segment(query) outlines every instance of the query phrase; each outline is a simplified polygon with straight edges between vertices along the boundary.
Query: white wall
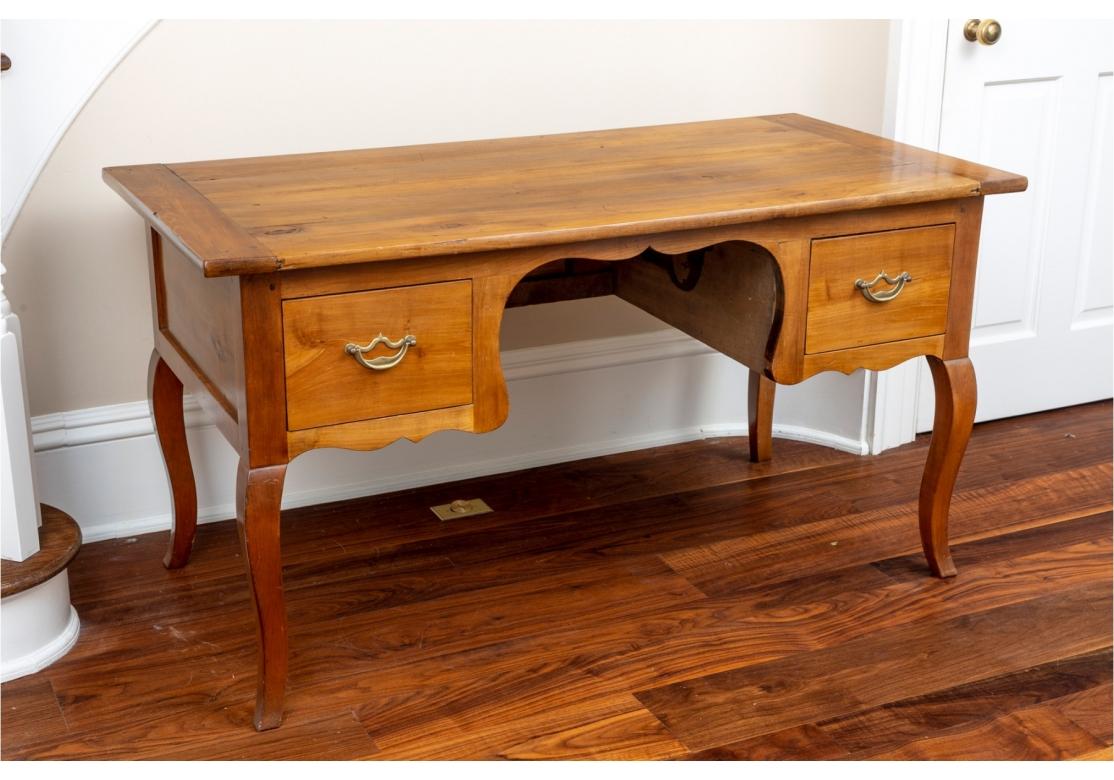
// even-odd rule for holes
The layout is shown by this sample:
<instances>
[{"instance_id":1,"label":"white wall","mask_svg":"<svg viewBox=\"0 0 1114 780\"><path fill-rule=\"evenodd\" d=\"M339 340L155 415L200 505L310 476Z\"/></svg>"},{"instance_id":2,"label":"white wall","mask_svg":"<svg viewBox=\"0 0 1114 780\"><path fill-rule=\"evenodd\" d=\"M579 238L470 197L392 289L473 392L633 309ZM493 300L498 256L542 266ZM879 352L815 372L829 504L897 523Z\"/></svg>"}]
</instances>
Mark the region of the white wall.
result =
<instances>
[{"instance_id":1,"label":"white wall","mask_svg":"<svg viewBox=\"0 0 1114 780\"><path fill-rule=\"evenodd\" d=\"M859 21L809 22L194 22L172 21L158 24L117 67L78 116L41 175L5 243L6 287L26 330L32 414L55 412L142 399L151 338L143 236L138 217L100 180L102 166L480 138L798 111L872 132L882 125L888 23ZM577 319L535 309L509 313L505 347L514 348L661 328L657 321L612 301L595 301L579 310Z\"/></svg>"},{"instance_id":2,"label":"white wall","mask_svg":"<svg viewBox=\"0 0 1114 780\"><path fill-rule=\"evenodd\" d=\"M32 408L39 431L60 419L100 419L122 404L142 402L151 337L144 241L139 218L99 180L102 166L520 135L796 111L876 133L882 129L888 23L867 21L545 22L171 22L160 22L113 71L71 126L41 174L4 244L8 294L23 322ZM504 319L503 348L517 350L657 332L664 324L614 298L511 310ZM862 436L863 376L824 375L780 393L775 420L786 430L808 429L856 447ZM679 428L727 423L715 403L684 418L658 415L651 399L628 394L629 369L596 377L607 418L595 439L633 442L638 430L652 439ZM746 384L700 359L686 372L662 374L663 392L733 400L730 418L742 421ZM513 411L508 436L541 452L562 450L548 438L550 420ZM54 477L42 474L44 485L80 480L84 492L65 489L69 511L79 519L100 502L96 486L60 466ZM467 457L434 439L419 446L425 459ZM397 448L375 455L344 455L368 470ZM60 461L54 449L39 462L47 473ZM66 448L89 460L94 444ZM465 437L471 448L484 438Z\"/></svg>"},{"instance_id":3,"label":"white wall","mask_svg":"<svg viewBox=\"0 0 1114 780\"><path fill-rule=\"evenodd\" d=\"M129 20L8 20L0 24L0 44L13 63L12 69L4 73L0 95L0 191L2 219L0 234L6 236L31 187L63 134L95 89L152 24L148 22Z\"/></svg>"}]
</instances>

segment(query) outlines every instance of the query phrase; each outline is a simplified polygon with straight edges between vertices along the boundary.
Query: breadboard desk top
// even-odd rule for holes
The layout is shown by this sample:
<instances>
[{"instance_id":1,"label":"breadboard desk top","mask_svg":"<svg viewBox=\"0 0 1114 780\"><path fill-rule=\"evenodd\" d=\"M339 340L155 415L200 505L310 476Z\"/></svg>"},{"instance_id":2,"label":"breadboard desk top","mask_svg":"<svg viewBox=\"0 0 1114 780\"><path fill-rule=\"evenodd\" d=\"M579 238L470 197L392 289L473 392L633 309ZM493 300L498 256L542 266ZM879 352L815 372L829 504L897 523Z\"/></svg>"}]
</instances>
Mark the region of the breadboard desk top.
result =
<instances>
[{"instance_id":1,"label":"breadboard desk top","mask_svg":"<svg viewBox=\"0 0 1114 780\"><path fill-rule=\"evenodd\" d=\"M212 277L408 258L543 246L975 196L1026 189L1025 177L919 149L796 114L553 135L213 161L105 168L104 179Z\"/></svg>"}]
</instances>

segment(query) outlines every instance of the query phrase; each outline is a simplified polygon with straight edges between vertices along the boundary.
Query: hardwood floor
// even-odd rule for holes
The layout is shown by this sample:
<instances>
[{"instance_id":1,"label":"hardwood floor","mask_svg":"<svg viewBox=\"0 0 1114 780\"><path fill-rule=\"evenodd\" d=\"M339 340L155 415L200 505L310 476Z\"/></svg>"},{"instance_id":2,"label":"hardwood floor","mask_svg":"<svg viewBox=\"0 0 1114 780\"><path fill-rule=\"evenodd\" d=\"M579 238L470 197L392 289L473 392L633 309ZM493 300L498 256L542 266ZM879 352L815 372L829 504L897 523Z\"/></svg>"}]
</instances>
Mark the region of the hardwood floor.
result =
<instances>
[{"instance_id":1,"label":"hardwood floor","mask_svg":"<svg viewBox=\"0 0 1114 780\"><path fill-rule=\"evenodd\" d=\"M933 580L919 551L916 498L928 438L874 459L778 439L771 462L750 464L745 439L709 440L283 513L283 539L291 650L286 722L276 731L257 733L250 726L255 691L255 632L234 521L203 525L189 566L174 572L161 567L166 533L85 545L71 568L71 589L83 630L71 654L46 671L1 686L3 758L367 758L1014 759L1111 758L1112 613L1111 404L1100 403L976 426L956 487L951 534L958 578ZM475 496L485 498L495 513L441 523L427 507Z\"/></svg>"}]
</instances>

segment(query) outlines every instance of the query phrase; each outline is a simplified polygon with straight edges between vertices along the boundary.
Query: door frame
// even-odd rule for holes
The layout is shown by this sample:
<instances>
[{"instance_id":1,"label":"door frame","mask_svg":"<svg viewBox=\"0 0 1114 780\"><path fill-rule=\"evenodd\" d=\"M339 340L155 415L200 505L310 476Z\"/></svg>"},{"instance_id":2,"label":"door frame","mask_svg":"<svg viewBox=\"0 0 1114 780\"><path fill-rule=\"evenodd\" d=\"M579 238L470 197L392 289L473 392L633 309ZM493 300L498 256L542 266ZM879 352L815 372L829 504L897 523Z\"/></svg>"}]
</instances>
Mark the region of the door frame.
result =
<instances>
[{"instance_id":1,"label":"door frame","mask_svg":"<svg viewBox=\"0 0 1114 780\"><path fill-rule=\"evenodd\" d=\"M883 126L883 135L898 141L934 151L939 149L949 23L948 19L904 19L891 22ZM870 455L914 441L917 431L917 413L924 359L916 358L884 371L868 371L865 385L866 439Z\"/></svg>"}]
</instances>

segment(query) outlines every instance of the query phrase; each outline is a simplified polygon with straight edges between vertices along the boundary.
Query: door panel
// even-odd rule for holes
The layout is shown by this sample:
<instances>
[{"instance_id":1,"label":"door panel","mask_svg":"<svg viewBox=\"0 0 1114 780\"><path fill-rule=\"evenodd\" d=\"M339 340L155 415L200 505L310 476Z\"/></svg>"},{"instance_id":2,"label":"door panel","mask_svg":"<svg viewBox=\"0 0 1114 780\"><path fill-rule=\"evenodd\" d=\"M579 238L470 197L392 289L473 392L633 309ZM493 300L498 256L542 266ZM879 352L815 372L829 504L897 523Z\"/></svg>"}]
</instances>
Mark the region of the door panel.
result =
<instances>
[{"instance_id":1,"label":"door panel","mask_svg":"<svg viewBox=\"0 0 1114 780\"><path fill-rule=\"evenodd\" d=\"M1111 73L1102 73L1096 80L1096 109L1091 143L1092 161L1086 186L1087 196L1083 211L1081 264L1077 278L1076 304L1071 326L1074 330L1109 325L1114 307L1114 265L1109 261L1114 254L1109 216L1114 212L1114 151L1112 123L1114 104Z\"/></svg>"},{"instance_id":2,"label":"door panel","mask_svg":"<svg viewBox=\"0 0 1114 780\"><path fill-rule=\"evenodd\" d=\"M980 254L972 326L972 344L1035 337L1038 291L1046 226L1048 189L1031 186L1018 197L991 197L986 204L983 233L984 251ZM980 100L983 111L976 158L1009 160L1014 170L1024 171L1031 180L1048 181L1055 158L1054 140L1058 123L1059 81L1055 79L1038 79L985 85Z\"/></svg>"}]
</instances>

